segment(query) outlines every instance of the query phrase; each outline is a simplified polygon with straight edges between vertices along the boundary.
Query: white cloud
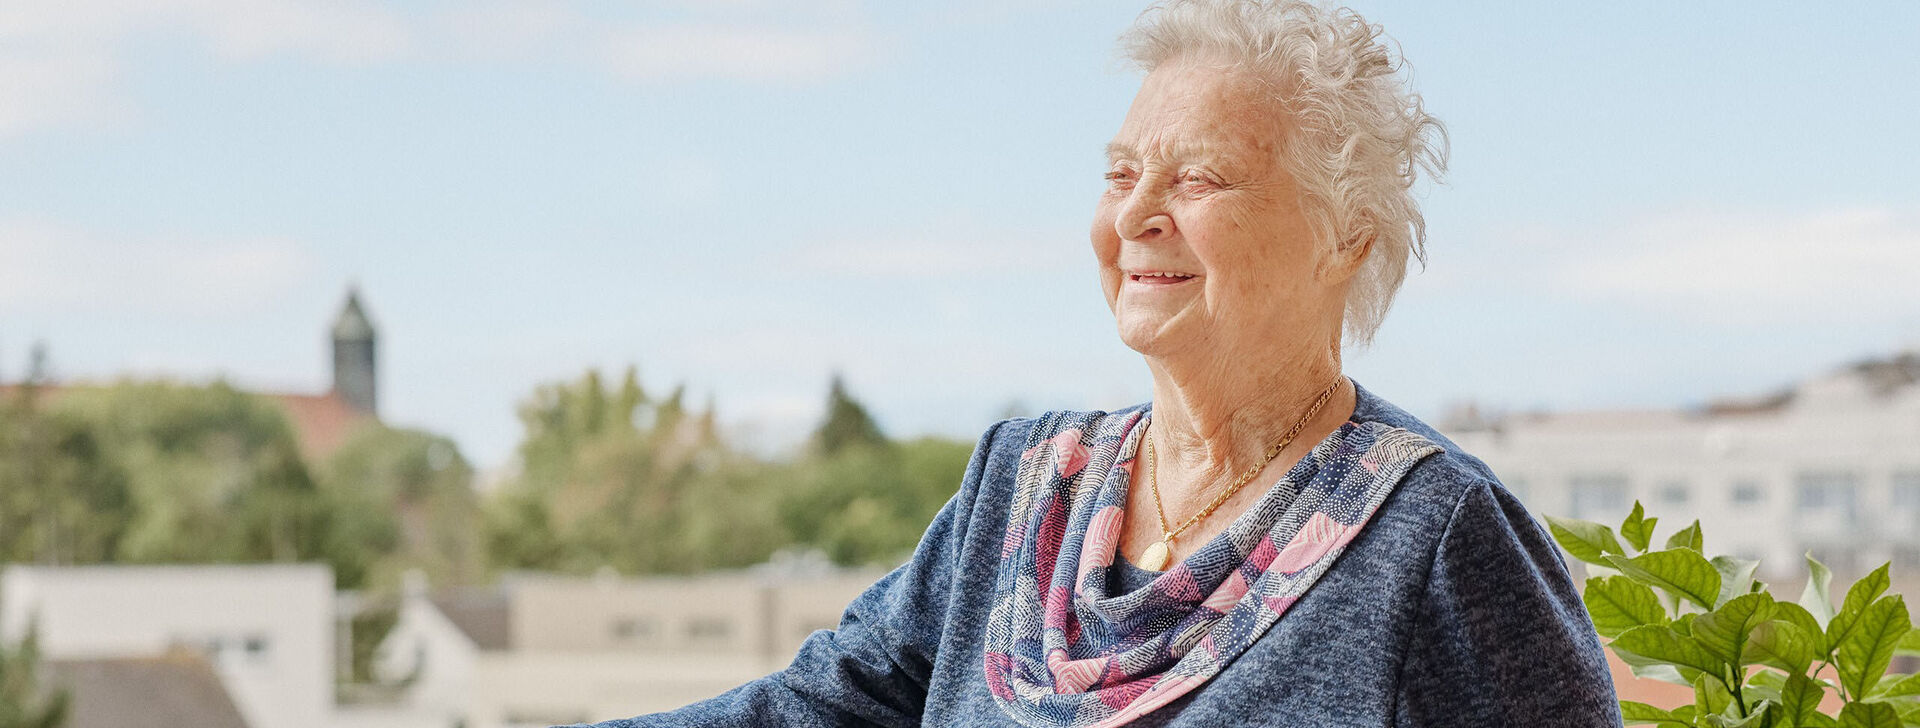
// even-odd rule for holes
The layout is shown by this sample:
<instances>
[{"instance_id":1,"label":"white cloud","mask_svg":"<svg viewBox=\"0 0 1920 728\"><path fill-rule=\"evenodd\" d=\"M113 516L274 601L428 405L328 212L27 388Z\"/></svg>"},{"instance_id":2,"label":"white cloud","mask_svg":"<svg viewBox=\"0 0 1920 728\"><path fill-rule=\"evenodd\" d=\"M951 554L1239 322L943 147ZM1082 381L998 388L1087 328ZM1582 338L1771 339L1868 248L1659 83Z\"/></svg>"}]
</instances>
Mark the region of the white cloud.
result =
<instances>
[{"instance_id":1,"label":"white cloud","mask_svg":"<svg viewBox=\"0 0 1920 728\"><path fill-rule=\"evenodd\" d=\"M638 82L668 82L709 79L767 82L814 82L869 67L891 52L887 37L872 30L857 9L843 2L766 3L761 0L683 3L651 17L595 18L565 0L497 0L452 10L436 19L436 32L444 33L450 57L521 61L561 60Z\"/></svg>"},{"instance_id":2,"label":"white cloud","mask_svg":"<svg viewBox=\"0 0 1920 728\"><path fill-rule=\"evenodd\" d=\"M911 278L915 279L973 277L989 273L1001 275L1029 272L1053 272L1091 269L1095 261L1083 234L1062 232L1051 236L1026 233L982 232L975 235L874 237L826 242L802 248L780 263L785 268L800 272L863 278Z\"/></svg>"},{"instance_id":3,"label":"white cloud","mask_svg":"<svg viewBox=\"0 0 1920 728\"><path fill-rule=\"evenodd\" d=\"M1547 295L1573 295L1594 300L1657 309L1681 317L1715 324L1749 324L1910 319L1920 314L1920 211L1864 207L1799 213L1722 211L1661 216L1587 234L1537 232L1529 245L1548 252L1540 260L1546 271L1537 277Z\"/></svg>"},{"instance_id":4,"label":"white cloud","mask_svg":"<svg viewBox=\"0 0 1920 728\"><path fill-rule=\"evenodd\" d=\"M272 238L209 239L162 236L120 238L42 221L13 219L0 224L0 309L21 310L107 311L158 310L180 313L217 313L257 307L272 301L317 267L309 250L289 240Z\"/></svg>"},{"instance_id":5,"label":"white cloud","mask_svg":"<svg viewBox=\"0 0 1920 728\"><path fill-rule=\"evenodd\" d=\"M600 57L609 70L633 80L652 81L722 78L762 81L820 81L872 64L879 56L881 43L871 34L858 30L680 24L636 27L608 34L602 41Z\"/></svg>"},{"instance_id":6,"label":"white cloud","mask_svg":"<svg viewBox=\"0 0 1920 728\"><path fill-rule=\"evenodd\" d=\"M126 63L121 51L131 40L154 33L181 33L206 44L215 54L232 61L247 61L284 53L302 55L337 63L367 63L387 60L403 54L411 42L399 16L362 2L289 0L100 0L96 2L0 3L0 137L71 124L98 124L126 116L130 108L116 84Z\"/></svg>"},{"instance_id":7,"label":"white cloud","mask_svg":"<svg viewBox=\"0 0 1920 728\"><path fill-rule=\"evenodd\" d=\"M0 137L74 124L97 124L124 117L129 108L118 82L128 63L127 50L135 41L154 36L182 36L228 62L243 63L282 55L336 64L363 65L420 57L455 64L475 61L560 62L640 82L722 79L783 83L820 81L871 66L891 52L892 42L868 25L857 8L840 0L770 4L759 2L692 3L653 9L651 16L598 17L571 0L498 0L439 13L408 14L365 0L93 0L86 2L0 3Z\"/></svg>"}]
</instances>

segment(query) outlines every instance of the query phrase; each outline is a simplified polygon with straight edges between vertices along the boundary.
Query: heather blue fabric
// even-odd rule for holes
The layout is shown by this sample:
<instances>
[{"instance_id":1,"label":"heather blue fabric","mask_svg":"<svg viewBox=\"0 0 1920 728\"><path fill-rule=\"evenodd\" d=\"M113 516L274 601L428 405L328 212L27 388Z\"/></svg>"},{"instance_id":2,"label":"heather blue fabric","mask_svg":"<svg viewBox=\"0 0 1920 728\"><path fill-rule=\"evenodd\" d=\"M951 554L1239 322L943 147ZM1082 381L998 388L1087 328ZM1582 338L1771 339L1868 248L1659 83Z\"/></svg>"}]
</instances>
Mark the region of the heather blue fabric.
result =
<instances>
[{"instance_id":1,"label":"heather blue fabric","mask_svg":"<svg viewBox=\"0 0 1920 728\"><path fill-rule=\"evenodd\" d=\"M1329 570L1263 637L1207 684L1131 724L1138 726L1433 727L1553 726L1557 728L1612 728L1623 725L1601 647L1557 547L1485 465L1421 421L1355 383L1355 421L1378 421L1416 431L1446 449L1417 463ZM599 728L670 726L935 726L1011 728L1018 725L997 706L984 680L982 645L1018 461L1036 418L997 422L980 439L957 494L938 513L909 562L881 579L849 605L838 629L814 632L787 669L676 711L593 724ZM1116 578L1134 587L1153 573L1133 567Z\"/></svg>"}]
</instances>

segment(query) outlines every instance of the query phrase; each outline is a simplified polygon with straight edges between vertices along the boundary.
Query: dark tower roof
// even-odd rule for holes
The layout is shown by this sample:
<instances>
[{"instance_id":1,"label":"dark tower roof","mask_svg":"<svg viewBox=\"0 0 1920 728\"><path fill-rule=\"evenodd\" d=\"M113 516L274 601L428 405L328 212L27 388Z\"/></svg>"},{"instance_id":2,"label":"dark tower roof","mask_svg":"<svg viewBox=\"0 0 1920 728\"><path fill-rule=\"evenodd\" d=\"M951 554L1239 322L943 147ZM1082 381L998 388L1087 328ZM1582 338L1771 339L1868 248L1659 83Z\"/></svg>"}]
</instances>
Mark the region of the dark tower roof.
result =
<instances>
[{"instance_id":1,"label":"dark tower roof","mask_svg":"<svg viewBox=\"0 0 1920 728\"><path fill-rule=\"evenodd\" d=\"M366 314L359 299L357 286L349 289L346 301L333 326L332 335L335 340L352 341L365 341L375 339L375 331L372 323Z\"/></svg>"}]
</instances>

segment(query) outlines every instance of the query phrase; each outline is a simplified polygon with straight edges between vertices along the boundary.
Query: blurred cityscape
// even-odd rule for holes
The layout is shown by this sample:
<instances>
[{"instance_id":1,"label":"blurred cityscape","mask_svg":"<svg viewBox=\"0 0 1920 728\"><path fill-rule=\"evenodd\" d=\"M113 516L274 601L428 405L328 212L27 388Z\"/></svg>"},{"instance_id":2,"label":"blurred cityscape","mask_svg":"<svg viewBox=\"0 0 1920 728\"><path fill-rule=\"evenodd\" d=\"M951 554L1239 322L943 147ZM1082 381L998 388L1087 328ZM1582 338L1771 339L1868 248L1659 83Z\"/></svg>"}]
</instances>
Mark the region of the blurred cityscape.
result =
<instances>
[{"instance_id":1,"label":"blurred cityscape","mask_svg":"<svg viewBox=\"0 0 1920 728\"><path fill-rule=\"evenodd\" d=\"M37 661L38 688L0 699L48 710L61 698L68 727L147 724L280 728L407 726L502 728L601 720L676 707L780 668L811 631L833 628L845 603L908 554L931 516L956 487L972 444L938 439L890 440L837 378L827 386L828 408L803 452L781 460L748 455L723 440L711 408L689 408L682 389L649 393L631 368L611 384L598 372L541 387L519 403L525 433L514 472L485 494L454 442L434 433L390 427L379 420L378 329L358 291L350 290L331 325L333 383L324 393L242 392L222 382L48 382L45 350L36 350L24 377L0 390L0 641L12 662ZM1906 351L1816 372L1782 390L1667 411L1493 412L1465 403L1435 425L1490 465L1533 512L1618 523L1638 500L1672 532L1698 518L1712 551L1756 560L1776 593L1794 593L1806 577L1801 555L1811 552L1846 581L1891 560L1896 592L1920 570L1920 351ZM1661 703L1685 698L1686 688L1637 679L1615 663L1621 696Z\"/></svg>"},{"instance_id":2,"label":"blurred cityscape","mask_svg":"<svg viewBox=\"0 0 1920 728\"><path fill-rule=\"evenodd\" d=\"M798 455L769 460L730 446L716 425L712 406L688 407L683 388L649 393L631 367L610 383L596 371L531 392L518 408L526 432L514 472L483 494L457 445L440 434L387 426L379 417L378 330L358 292L350 290L327 334L332 342L332 385L323 393L245 392L221 382L53 382L44 377L49 353L37 348L22 380L0 386L0 604L0 645L31 644L44 664L43 683L71 685L68 727L123 724L286 726L542 726L672 707L770 672L813 630L832 627L851 597L904 557L956 486L973 444L932 438L888 439L838 378L828 383L826 415ZM0 701L32 705L31 695L0 695Z\"/></svg>"}]
</instances>

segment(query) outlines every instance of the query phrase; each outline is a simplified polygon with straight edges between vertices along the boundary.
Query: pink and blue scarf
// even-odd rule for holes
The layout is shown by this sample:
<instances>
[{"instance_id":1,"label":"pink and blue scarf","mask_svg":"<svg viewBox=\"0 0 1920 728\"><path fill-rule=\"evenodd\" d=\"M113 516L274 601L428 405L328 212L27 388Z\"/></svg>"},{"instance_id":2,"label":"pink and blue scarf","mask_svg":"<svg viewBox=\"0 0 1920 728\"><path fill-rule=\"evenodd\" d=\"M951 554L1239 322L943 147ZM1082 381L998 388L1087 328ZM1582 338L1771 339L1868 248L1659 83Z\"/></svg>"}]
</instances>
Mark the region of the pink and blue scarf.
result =
<instances>
[{"instance_id":1,"label":"pink and blue scarf","mask_svg":"<svg viewBox=\"0 0 1920 728\"><path fill-rule=\"evenodd\" d=\"M1125 724L1201 686L1261 637L1338 557L1408 470L1441 447L1413 432L1381 423L1348 421L1321 442L1220 535L1134 593L1108 594L1108 572L1116 557L1128 490L1148 412L1126 413L1056 413L1039 422L1020 462L985 645L985 677L998 705L1022 724L1035 727L1103 728Z\"/></svg>"}]
</instances>

